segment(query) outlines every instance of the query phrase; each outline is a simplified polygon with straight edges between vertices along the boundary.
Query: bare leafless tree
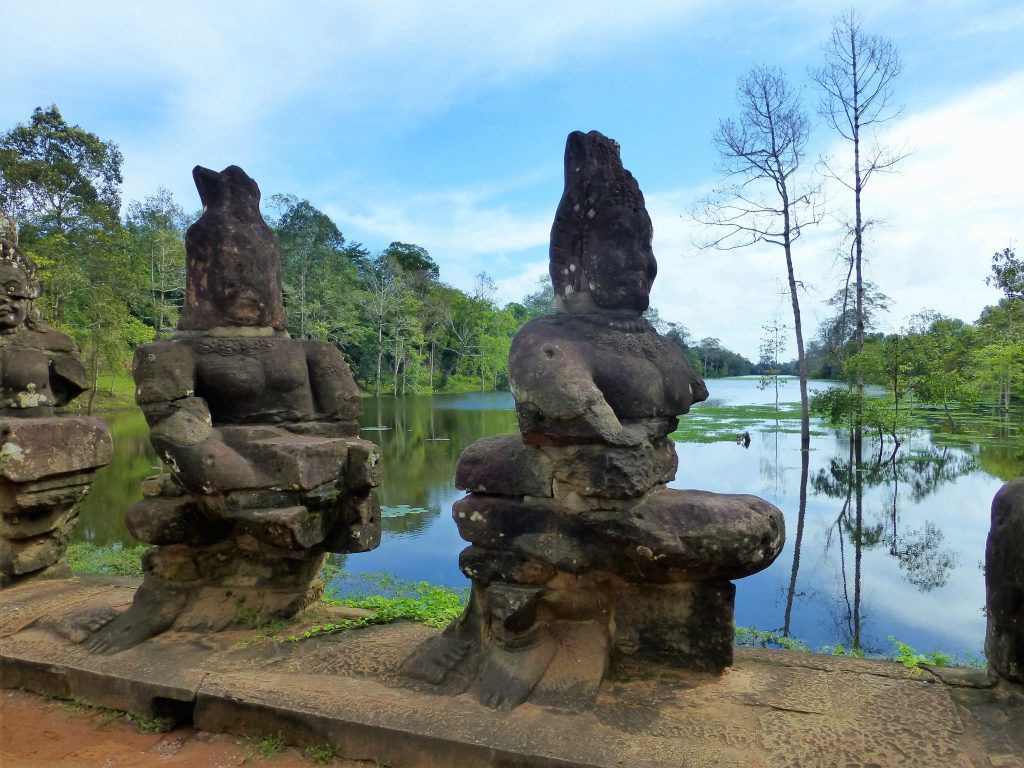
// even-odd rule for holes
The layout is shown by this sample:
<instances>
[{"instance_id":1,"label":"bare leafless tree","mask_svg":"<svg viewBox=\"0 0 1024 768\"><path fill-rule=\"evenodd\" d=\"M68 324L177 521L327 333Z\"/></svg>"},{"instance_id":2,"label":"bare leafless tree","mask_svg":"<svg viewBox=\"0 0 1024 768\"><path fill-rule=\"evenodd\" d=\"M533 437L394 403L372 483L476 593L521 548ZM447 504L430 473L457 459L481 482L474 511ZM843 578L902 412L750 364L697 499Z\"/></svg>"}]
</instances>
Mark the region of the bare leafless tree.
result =
<instances>
[{"instance_id":1,"label":"bare leafless tree","mask_svg":"<svg viewBox=\"0 0 1024 768\"><path fill-rule=\"evenodd\" d=\"M854 224L849 229L851 237L851 267L855 273L856 294L854 308L856 351L861 352L864 346L865 322L863 263L864 235L867 224L862 212L862 192L874 173L891 171L908 153L904 150L894 150L878 140L877 130L880 125L898 116L901 110L893 101L892 83L903 69L897 50L888 39L862 31L861 18L853 8L834 18L831 37L824 43L825 65L811 70L810 77L823 92L819 110L825 120L853 149L852 165L842 169L831 157L823 160L827 173L850 190L854 196ZM862 390L863 380L857 379L858 393ZM859 440L859 423L854 428Z\"/></svg>"},{"instance_id":2,"label":"bare leafless tree","mask_svg":"<svg viewBox=\"0 0 1024 768\"><path fill-rule=\"evenodd\" d=\"M809 133L809 122L800 102L799 95L791 90L781 70L762 66L753 69L738 79L737 98L740 108L739 118L721 120L713 140L722 164L723 180L717 189L698 202L694 215L698 221L712 227L712 234L699 245L727 250L767 243L782 247L785 256L798 359L802 412L802 444L805 451L809 445L809 411L806 364L798 290L803 285L794 277L793 246L803 227L820 222L821 211L818 205L818 188L802 181L798 174L804 159Z\"/></svg>"}]
</instances>

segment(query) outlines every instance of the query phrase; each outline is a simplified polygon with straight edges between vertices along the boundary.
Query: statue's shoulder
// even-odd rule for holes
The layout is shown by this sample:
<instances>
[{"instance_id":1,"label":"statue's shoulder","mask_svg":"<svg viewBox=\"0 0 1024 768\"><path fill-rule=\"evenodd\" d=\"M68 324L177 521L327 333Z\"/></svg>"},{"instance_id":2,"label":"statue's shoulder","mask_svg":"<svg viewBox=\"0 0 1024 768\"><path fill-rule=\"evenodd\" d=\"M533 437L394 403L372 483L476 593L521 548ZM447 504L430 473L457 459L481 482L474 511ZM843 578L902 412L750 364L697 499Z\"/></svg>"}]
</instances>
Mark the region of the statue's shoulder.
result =
<instances>
[{"instance_id":1,"label":"statue's shoulder","mask_svg":"<svg viewBox=\"0 0 1024 768\"><path fill-rule=\"evenodd\" d=\"M570 317L564 315L549 315L536 318L525 324L516 335L516 339L532 340L559 337L563 337L567 334Z\"/></svg>"},{"instance_id":2,"label":"statue's shoulder","mask_svg":"<svg viewBox=\"0 0 1024 768\"><path fill-rule=\"evenodd\" d=\"M37 349L52 353L78 355L78 349L74 341L70 337L46 324L40 323L32 327L24 328L15 334L11 341L13 346Z\"/></svg>"},{"instance_id":3,"label":"statue's shoulder","mask_svg":"<svg viewBox=\"0 0 1024 768\"><path fill-rule=\"evenodd\" d=\"M140 345L135 350L133 362L133 374L137 377L157 377L172 374L179 374L190 375L195 365L195 352L191 345L177 340L160 339Z\"/></svg>"}]
</instances>

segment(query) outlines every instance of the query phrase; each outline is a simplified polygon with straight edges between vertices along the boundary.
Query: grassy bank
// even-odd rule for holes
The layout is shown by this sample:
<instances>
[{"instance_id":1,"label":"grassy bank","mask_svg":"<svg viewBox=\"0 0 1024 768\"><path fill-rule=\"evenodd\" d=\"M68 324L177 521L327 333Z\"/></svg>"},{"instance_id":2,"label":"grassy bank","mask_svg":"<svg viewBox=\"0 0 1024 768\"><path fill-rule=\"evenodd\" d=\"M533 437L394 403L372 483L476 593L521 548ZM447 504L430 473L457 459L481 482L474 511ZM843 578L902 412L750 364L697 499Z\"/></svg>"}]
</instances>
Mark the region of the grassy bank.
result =
<instances>
[{"instance_id":1,"label":"grassy bank","mask_svg":"<svg viewBox=\"0 0 1024 768\"><path fill-rule=\"evenodd\" d=\"M100 413L138 410L134 398L134 382L130 374L126 373L116 376L105 374L99 376L96 393L94 397L92 410L94 414ZM83 414L87 411L91 392L87 390L80 395L66 407L66 411L79 414Z\"/></svg>"}]
</instances>

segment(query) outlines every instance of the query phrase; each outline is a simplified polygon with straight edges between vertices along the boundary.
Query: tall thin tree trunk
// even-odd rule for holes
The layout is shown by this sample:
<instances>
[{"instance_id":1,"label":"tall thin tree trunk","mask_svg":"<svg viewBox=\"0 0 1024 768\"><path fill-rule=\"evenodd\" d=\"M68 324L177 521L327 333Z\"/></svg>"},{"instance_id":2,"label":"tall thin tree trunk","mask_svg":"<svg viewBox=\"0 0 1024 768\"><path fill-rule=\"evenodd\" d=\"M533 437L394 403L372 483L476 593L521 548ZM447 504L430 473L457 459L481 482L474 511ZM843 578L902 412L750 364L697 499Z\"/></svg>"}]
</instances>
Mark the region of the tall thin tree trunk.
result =
<instances>
[{"instance_id":1,"label":"tall thin tree trunk","mask_svg":"<svg viewBox=\"0 0 1024 768\"><path fill-rule=\"evenodd\" d=\"M97 346L94 339L92 346L90 359L91 377L91 385L89 397L87 405L87 415L92 415L93 411L94 400L97 390L98 385L99 357Z\"/></svg>"},{"instance_id":2,"label":"tall thin tree trunk","mask_svg":"<svg viewBox=\"0 0 1024 768\"><path fill-rule=\"evenodd\" d=\"M810 446L808 379L808 372L803 340L801 316L796 280L795 279L789 234L789 217L787 204L785 218L785 252L790 293L793 312L797 350L801 404L801 450L807 452Z\"/></svg>"},{"instance_id":3,"label":"tall thin tree trunk","mask_svg":"<svg viewBox=\"0 0 1024 768\"><path fill-rule=\"evenodd\" d=\"M861 175L859 144L860 116L859 95L860 97L858 55L856 31L851 25L850 34L851 70L853 77L853 88L852 131L854 150L855 236L856 302L855 306L856 352L863 353L864 346L865 326L864 322L862 257L863 249L863 225L861 203L861 197L863 182ZM855 421L852 436L859 452L862 441L864 377L862 371L859 367L856 376Z\"/></svg>"},{"instance_id":4,"label":"tall thin tree trunk","mask_svg":"<svg viewBox=\"0 0 1024 768\"><path fill-rule=\"evenodd\" d=\"M430 380L429 378L430 393L434 394L434 355L435 341L431 338L430 345Z\"/></svg>"}]
</instances>

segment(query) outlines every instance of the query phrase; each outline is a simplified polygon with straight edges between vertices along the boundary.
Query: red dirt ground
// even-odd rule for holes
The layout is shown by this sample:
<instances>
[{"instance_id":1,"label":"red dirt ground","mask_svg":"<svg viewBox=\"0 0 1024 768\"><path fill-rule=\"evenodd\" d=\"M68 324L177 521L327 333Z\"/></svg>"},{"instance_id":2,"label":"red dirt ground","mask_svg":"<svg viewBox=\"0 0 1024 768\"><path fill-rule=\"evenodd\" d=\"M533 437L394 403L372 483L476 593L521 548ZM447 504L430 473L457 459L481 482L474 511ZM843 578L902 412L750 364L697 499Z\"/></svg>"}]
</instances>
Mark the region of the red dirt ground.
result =
<instances>
[{"instance_id":1,"label":"red dirt ground","mask_svg":"<svg viewBox=\"0 0 1024 768\"><path fill-rule=\"evenodd\" d=\"M18 691L0 691L0 767L5 768L216 768L232 768L243 765L255 768L312 768L318 764L297 749L286 747L272 758L260 756L256 741L225 734L212 734L182 727L168 733L143 734L120 713L81 707L72 703L53 700ZM335 768L372 768L372 762L336 759L326 764Z\"/></svg>"}]
</instances>

